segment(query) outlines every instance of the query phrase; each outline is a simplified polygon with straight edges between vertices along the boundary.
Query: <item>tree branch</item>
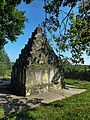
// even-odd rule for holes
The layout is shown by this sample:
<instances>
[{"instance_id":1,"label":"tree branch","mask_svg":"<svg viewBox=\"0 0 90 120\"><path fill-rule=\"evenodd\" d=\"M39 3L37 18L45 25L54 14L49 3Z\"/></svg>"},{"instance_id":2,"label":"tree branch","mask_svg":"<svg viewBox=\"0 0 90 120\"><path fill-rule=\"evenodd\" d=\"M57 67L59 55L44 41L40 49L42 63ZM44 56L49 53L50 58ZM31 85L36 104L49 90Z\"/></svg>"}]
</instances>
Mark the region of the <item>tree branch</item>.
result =
<instances>
[{"instance_id":1,"label":"tree branch","mask_svg":"<svg viewBox=\"0 0 90 120\"><path fill-rule=\"evenodd\" d=\"M69 15L73 8L73 5L71 8L63 20L62 19L61 26L64 21Z\"/></svg>"}]
</instances>

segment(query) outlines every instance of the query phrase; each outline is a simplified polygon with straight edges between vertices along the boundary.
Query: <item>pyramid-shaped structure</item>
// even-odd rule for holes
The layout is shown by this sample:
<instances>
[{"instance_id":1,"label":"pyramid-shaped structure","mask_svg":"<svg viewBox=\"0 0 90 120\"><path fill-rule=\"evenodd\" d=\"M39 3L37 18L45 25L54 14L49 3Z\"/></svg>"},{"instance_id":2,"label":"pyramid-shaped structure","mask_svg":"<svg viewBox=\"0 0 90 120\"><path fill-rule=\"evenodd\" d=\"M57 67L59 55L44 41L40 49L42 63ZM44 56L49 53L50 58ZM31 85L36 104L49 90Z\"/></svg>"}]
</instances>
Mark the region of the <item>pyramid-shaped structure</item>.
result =
<instances>
[{"instance_id":1,"label":"pyramid-shaped structure","mask_svg":"<svg viewBox=\"0 0 90 120\"><path fill-rule=\"evenodd\" d=\"M45 37L43 31L40 27L37 27L33 33L31 38L29 38L28 42L25 46L24 49L21 50L21 54L20 54L18 59L16 61L13 67L12 66L12 71L11 82L12 88L15 93L15 94L27 96L32 94L44 92L46 91L47 92L51 90L60 88L60 82L59 85L56 85L52 83L53 80L57 74L58 73L56 68L57 64L58 66L59 60L57 56L54 52L49 43ZM58 81L60 81L60 75L58 75Z\"/></svg>"}]
</instances>

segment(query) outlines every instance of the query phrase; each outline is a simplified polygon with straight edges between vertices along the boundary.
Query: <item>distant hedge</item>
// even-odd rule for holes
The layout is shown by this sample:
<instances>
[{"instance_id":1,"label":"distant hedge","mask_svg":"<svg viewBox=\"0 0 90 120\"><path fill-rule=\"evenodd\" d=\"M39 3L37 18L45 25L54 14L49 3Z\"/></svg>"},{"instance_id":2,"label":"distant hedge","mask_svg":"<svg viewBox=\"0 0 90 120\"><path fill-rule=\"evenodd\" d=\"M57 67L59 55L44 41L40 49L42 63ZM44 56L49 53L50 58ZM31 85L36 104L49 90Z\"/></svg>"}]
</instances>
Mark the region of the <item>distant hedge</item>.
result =
<instances>
[{"instance_id":1,"label":"distant hedge","mask_svg":"<svg viewBox=\"0 0 90 120\"><path fill-rule=\"evenodd\" d=\"M64 69L64 77L67 79L72 79L85 80L90 81L90 66L80 65L75 65L77 66L73 65L69 65L71 66L66 66Z\"/></svg>"},{"instance_id":2,"label":"distant hedge","mask_svg":"<svg viewBox=\"0 0 90 120\"><path fill-rule=\"evenodd\" d=\"M72 79L85 80L90 81L90 71L83 71L85 72L81 71L83 72L73 71L75 72L72 71L70 72L66 72L64 73L64 77L67 79Z\"/></svg>"}]
</instances>

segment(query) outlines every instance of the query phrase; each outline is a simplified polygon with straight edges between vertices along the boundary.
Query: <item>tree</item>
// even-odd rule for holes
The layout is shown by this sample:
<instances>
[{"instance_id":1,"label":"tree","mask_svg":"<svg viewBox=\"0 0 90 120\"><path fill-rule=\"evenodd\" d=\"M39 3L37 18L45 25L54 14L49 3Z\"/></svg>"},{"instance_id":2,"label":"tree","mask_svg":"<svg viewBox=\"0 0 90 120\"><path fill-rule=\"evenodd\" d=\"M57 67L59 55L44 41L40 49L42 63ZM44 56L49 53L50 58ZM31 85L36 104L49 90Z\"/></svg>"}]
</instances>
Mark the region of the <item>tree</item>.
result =
<instances>
[{"instance_id":1,"label":"tree","mask_svg":"<svg viewBox=\"0 0 90 120\"><path fill-rule=\"evenodd\" d=\"M48 31L52 34L51 36L56 43L57 45L57 50L59 54L59 58L60 57L62 56L60 51L64 51L71 50L72 56L76 62L77 62L75 59L78 59L78 63L79 61L83 61L83 59L79 57L82 55L82 50L85 50L88 54L89 52L89 42L87 42L86 37L89 41L89 35L90 37L87 27L89 21L89 17L87 17L89 13L89 8L90 4L89 0L84 1L84 0L44 0L45 2L45 7L44 5L45 10L48 15L48 18L47 15L44 23L44 27L46 27ZM26 17L24 15L25 12L17 10L16 8L22 1L27 3L25 4L30 4L33 0L1 0L0 3L0 48L4 46L10 39L12 42L17 40L17 36L21 34L23 34L24 22L26 21ZM75 24L75 20L77 24L77 20L74 19L73 21L70 19L71 13L73 9L79 1L80 1L81 4L79 6L80 20L78 20L83 22L79 24L78 23L77 28ZM74 29L77 29L78 32L78 27L79 25L81 29L83 25L85 25L85 29L83 26L83 28L82 32L78 33L80 37L84 40L81 40L81 45L79 42L77 44L75 37L77 36L74 36L71 33L73 30ZM74 26L76 27L71 27L73 28L72 29L72 31L68 30L67 31L68 22L69 18L71 21L71 26ZM63 7L67 7L67 6L71 9L67 12L66 12L61 9L62 5ZM65 14L63 15L66 17L59 19L61 14ZM76 47L73 46L77 45L79 49L78 52ZM79 53L74 55L74 50L75 52L76 53L80 52ZM86 42L88 47L85 47ZM71 37L73 36L73 37L71 41L70 37ZM82 43L83 44L82 47L81 46ZM85 38L86 33L87 35ZM74 15L73 18L75 18ZM69 35L71 34L72 36ZM85 33L84 31L85 30ZM73 59L72 60L73 62Z\"/></svg>"},{"instance_id":2,"label":"tree","mask_svg":"<svg viewBox=\"0 0 90 120\"><path fill-rule=\"evenodd\" d=\"M83 52L85 51L87 54L88 55L90 55L90 25L89 21L90 23L89 18L90 20L89 16L90 18L89 13L89 1L87 0L84 2L84 1L80 3L79 8L79 13L80 14L76 15L76 19L72 13L70 16L70 27L71 25L70 29L67 30L67 37L70 44L72 55L73 58L72 61L77 63L77 62L79 63L80 62L84 63L84 59L82 57Z\"/></svg>"},{"instance_id":3,"label":"tree","mask_svg":"<svg viewBox=\"0 0 90 120\"><path fill-rule=\"evenodd\" d=\"M74 16L71 16L70 19L70 23L71 21L70 25L71 25L70 29L67 30L67 38L66 43L68 40L68 43L72 53L72 61L77 63L82 62L80 63L84 63L84 59L82 57L83 52L85 51L87 54L88 55L90 55L90 33L88 19L84 17L83 19L80 15L77 15L75 19L74 20Z\"/></svg>"},{"instance_id":4,"label":"tree","mask_svg":"<svg viewBox=\"0 0 90 120\"><path fill-rule=\"evenodd\" d=\"M52 0L50 1L46 0L45 8L46 12L48 15L46 16L45 25L47 29L47 31L49 31L53 40L56 42L57 46L56 50L58 51L59 57L60 57L64 56L60 53L67 51L70 51L72 55L72 58L70 58L71 61L77 63L84 63L84 61L82 57L83 52L85 51L88 54L86 55L90 55L90 20L90 7L89 9L90 4L89 0L83 1L85 0L79 0L75 1L69 0ZM78 15L74 15L73 10L77 3L79 3L79 11ZM70 9L67 13L61 9L59 9L63 6L69 6L70 8ZM64 16L66 16L62 19L60 16L60 14L62 14L64 13L63 17ZM69 28L67 27L70 26Z\"/></svg>"},{"instance_id":5,"label":"tree","mask_svg":"<svg viewBox=\"0 0 90 120\"><path fill-rule=\"evenodd\" d=\"M17 4L18 5L23 1L27 3L29 3L33 0L0 0L0 48L4 46L8 41L8 40L12 41L12 42L17 40L17 36L21 34L23 34L23 28L25 27L24 22L26 21L26 17L24 15L25 12L17 10L16 6L17 8Z\"/></svg>"},{"instance_id":6,"label":"tree","mask_svg":"<svg viewBox=\"0 0 90 120\"><path fill-rule=\"evenodd\" d=\"M4 49L0 50L0 75L3 76L4 76L8 69L9 71L11 69L11 65L10 60Z\"/></svg>"},{"instance_id":7,"label":"tree","mask_svg":"<svg viewBox=\"0 0 90 120\"><path fill-rule=\"evenodd\" d=\"M22 3L20 2L26 2L24 3L29 4L34 0L0 0L0 48L5 45L8 41L8 40L12 41L12 42L17 40L17 36L21 34L23 34L24 23L26 21L26 17L24 15L25 12L17 10L16 7L20 4ZM52 0L51 4L50 2L47 3L49 3L47 7L46 5L47 10L49 13L53 11L57 16L58 14L59 5L60 7L63 3L64 6L68 4L75 4L76 2L76 0L72 1L68 1L62 0L58 1L56 0ZM56 9L55 10L55 11L52 10ZM54 5L55 2L55 7Z\"/></svg>"}]
</instances>

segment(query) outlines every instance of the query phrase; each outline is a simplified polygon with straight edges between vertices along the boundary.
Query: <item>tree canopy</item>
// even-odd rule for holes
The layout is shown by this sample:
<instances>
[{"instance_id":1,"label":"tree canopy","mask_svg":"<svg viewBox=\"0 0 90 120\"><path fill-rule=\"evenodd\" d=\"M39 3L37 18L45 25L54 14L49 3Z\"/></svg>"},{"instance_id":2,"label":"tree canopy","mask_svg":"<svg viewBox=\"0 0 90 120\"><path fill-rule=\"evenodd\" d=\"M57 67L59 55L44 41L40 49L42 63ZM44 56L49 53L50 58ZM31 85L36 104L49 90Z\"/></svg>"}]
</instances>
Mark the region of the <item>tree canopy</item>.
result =
<instances>
[{"instance_id":1,"label":"tree canopy","mask_svg":"<svg viewBox=\"0 0 90 120\"><path fill-rule=\"evenodd\" d=\"M23 11L19 11L16 7L20 4L22 3L20 2L26 2L24 3L29 4L34 0L0 0L0 48L2 48L7 42L8 44L8 40L12 41L12 42L17 40L17 37L22 34L23 34L23 30L25 26L25 21L27 20L24 14L26 13Z\"/></svg>"},{"instance_id":2,"label":"tree canopy","mask_svg":"<svg viewBox=\"0 0 90 120\"><path fill-rule=\"evenodd\" d=\"M24 32L22 31L24 27L24 23L26 19L25 15L24 17L24 12L20 11L17 10L16 7L18 3L16 4L15 2L15 4L10 1L11 0L6 1L8 0L1 0L0 3L0 47L2 47L9 41L7 40L11 40L12 42L16 40L18 35L22 34Z\"/></svg>"},{"instance_id":3,"label":"tree canopy","mask_svg":"<svg viewBox=\"0 0 90 120\"><path fill-rule=\"evenodd\" d=\"M60 0L62 1L55 0L48 1L48 0L46 1L45 9L47 14L46 21L45 20L46 24L47 31L49 31L52 37L53 38L57 45L57 51L59 51L59 55L60 57L62 56L61 52L70 51L72 55L73 56L69 59L73 62L78 63L84 63L84 61L82 55L85 51L87 54L88 55L90 55L90 1L88 0L80 0L74 1L70 0ZM64 6L68 6L69 11L67 12L64 11L60 8L62 7L66 7ZM76 14L73 12L77 3L78 5L77 10L78 8L78 14ZM61 18L60 14L61 14L66 17Z\"/></svg>"},{"instance_id":4,"label":"tree canopy","mask_svg":"<svg viewBox=\"0 0 90 120\"><path fill-rule=\"evenodd\" d=\"M77 62L82 62L83 64L83 60L82 55L84 50L89 56L90 54L90 41L89 43L90 37L90 28L89 30L90 24L90 1L88 0L44 0L45 3L44 8L47 14L46 17L44 24L43 24L46 29L47 27L47 30L50 34L51 32L52 39L56 42L57 46L57 50L61 51L65 51L64 52L68 50L71 51L73 60L72 58L71 60L74 62L79 63ZM24 3L29 4L34 0L0 0L0 48L4 46L8 41L8 40L12 41L12 42L17 40L17 36L21 34L23 34L23 29L25 26L25 21L27 20L24 14L26 12L22 11L18 11L16 7L22 2L26 2ZM73 9L77 4L78 3L79 3L78 8L79 11L77 15L74 15L73 10ZM69 11L67 12L62 10L62 7L68 7L69 9ZM59 16L62 15L62 17L64 13L64 19ZM68 27L68 23L70 27L69 29ZM59 51L59 56L61 55Z\"/></svg>"}]
</instances>

